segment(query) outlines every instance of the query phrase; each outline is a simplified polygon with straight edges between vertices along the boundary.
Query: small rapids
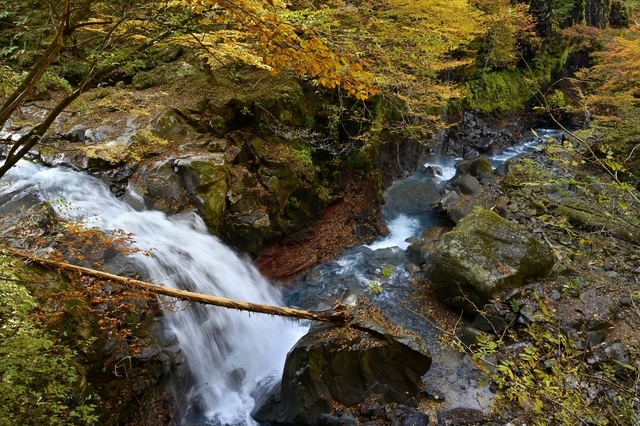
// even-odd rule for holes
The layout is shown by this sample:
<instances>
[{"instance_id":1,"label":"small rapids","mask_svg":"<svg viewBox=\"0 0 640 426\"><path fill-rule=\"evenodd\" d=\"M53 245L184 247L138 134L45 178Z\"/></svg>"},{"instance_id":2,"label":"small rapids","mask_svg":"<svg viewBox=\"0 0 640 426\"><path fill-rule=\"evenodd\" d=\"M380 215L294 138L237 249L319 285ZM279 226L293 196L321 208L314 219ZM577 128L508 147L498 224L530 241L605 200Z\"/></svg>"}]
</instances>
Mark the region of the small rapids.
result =
<instances>
[{"instance_id":1,"label":"small rapids","mask_svg":"<svg viewBox=\"0 0 640 426\"><path fill-rule=\"evenodd\" d=\"M30 195L49 202L65 220L78 221L106 232L119 229L134 235L135 247L144 250L151 250L151 255L131 254L133 258L155 282L168 286L206 294L259 303L278 305L282 303L280 294L259 273L253 265L207 233L204 223L195 215L179 215L168 217L162 213L151 211L137 211L115 198L101 181L86 174L60 168L46 168L27 162L19 162L0 183L0 199L8 202ZM291 321L264 315L252 315L227 309L195 304L178 303L176 310L165 315L167 331L176 335L187 360L192 387L188 396L187 421L200 424L255 425L249 414L255 403L250 393L258 382L268 377L280 377L286 353L307 330Z\"/></svg>"},{"instance_id":2,"label":"small rapids","mask_svg":"<svg viewBox=\"0 0 640 426\"><path fill-rule=\"evenodd\" d=\"M410 282L412 269L406 251L411 241L415 241L425 229L434 226L449 225L448 221L438 216L430 206L437 201L446 182L455 176L457 159L440 155L433 155L419 161L420 167L409 177L396 182L386 191L383 215L389 230L388 236L370 244L349 249L339 258L317 266L286 288L284 295L287 304L306 309L327 309L326 301L343 298L350 290L368 293L372 299L393 322L407 327L419 334L427 343L433 356L433 366L425 377L425 381L443 393L450 408L460 406L485 410L493 395L487 388L478 386L473 371L472 364L459 353L440 344L435 338L442 333L432 322L413 313L419 309L414 287ZM543 139L558 133L551 130L538 130L539 138L531 137L489 159L494 168L517 155L533 152ZM429 166L436 166L440 172L434 177L424 171Z\"/></svg>"}]
</instances>

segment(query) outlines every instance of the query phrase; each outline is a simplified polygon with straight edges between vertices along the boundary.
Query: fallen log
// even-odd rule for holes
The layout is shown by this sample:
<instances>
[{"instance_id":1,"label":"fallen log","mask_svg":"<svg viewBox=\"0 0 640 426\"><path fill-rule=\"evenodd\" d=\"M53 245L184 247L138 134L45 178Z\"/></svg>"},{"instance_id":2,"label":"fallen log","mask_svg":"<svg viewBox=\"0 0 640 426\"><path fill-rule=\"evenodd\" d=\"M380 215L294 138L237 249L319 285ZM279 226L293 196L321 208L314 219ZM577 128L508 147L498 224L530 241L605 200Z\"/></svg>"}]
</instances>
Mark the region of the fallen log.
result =
<instances>
[{"instance_id":1,"label":"fallen log","mask_svg":"<svg viewBox=\"0 0 640 426\"><path fill-rule=\"evenodd\" d=\"M244 311L295 318L312 320L325 322L346 324L349 320L345 311L340 309L335 309L327 311L312 311L241 301L170 288L160 285L108 273L59 261L37 257L29 253L9 249L5 249L5 253L29 262L64 270L76 272L80 274L118 283L131 287L136 287L144 289L150 292L176 298L183 300Z\"/></svg>"}]
</instances>

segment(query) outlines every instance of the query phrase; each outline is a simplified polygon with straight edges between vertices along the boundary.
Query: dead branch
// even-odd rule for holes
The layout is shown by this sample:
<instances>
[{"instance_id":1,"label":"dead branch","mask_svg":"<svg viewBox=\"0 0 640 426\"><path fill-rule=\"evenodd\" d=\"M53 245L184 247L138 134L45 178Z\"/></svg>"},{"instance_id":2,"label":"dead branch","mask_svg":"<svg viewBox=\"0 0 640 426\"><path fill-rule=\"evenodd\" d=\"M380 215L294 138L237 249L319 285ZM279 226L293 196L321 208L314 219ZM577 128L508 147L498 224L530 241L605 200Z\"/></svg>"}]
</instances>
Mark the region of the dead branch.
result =
<instances>
[{"instance_id":1,"label":"dead branch","mask_svg":"<svg viewBox=\"0 0 640 426\"><path fill-rule=\"evenodd\" d=\"M63 270L72 271L81 275L85 275L122 284L132 288L140 288L150 292L193 302L250 312L326 322L346 324L348 320L346 313L338 308L327 311L312 311L241 301L170 288L159 285L120 276L92 269L50 259L36 257L29 253L6 249L7 254L24 260L28 262Z\"/></svg>"}]
</instances>

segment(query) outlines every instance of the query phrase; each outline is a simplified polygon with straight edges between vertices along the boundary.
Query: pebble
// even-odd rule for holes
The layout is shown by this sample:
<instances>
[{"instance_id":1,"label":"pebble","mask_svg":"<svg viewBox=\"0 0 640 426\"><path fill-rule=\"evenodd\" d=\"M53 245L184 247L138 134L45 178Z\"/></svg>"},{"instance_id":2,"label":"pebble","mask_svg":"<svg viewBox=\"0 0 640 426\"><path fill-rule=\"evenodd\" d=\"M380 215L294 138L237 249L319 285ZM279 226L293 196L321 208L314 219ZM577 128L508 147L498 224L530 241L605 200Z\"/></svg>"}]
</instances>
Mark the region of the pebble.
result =
<instances>
[{"instance_id":1,"label":"pebble","mask_svg":"<svg viewBox=\"0 0 640 426\"><path fill-rule=\"evenodd\" d=\"M632 299L629 297L624 296L626 297L621 297L619 300L619 305L627 307L632 305Z\"/></svg>"}]
</instances>

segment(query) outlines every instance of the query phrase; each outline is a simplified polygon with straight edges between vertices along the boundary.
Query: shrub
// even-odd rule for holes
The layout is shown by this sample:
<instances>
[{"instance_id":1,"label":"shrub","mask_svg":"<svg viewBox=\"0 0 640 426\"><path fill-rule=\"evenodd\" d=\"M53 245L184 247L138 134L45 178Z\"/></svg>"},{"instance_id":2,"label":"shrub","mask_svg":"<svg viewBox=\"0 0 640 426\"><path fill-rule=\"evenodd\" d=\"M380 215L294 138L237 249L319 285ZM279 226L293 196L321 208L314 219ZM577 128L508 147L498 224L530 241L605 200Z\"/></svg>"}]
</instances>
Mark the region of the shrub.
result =
<instances>
[{"instance_id":1,"label":"shrub","mask_svg":"<svg viewBox=\"0 0 640 426\"><path fill-rule=\"evenodd\" d=\"M19 282L15 273L16 263L7 257L0 255L0 424L11 426L88 424L98 419L93 414L95 407L81 402L75 392L81 381L81 377L74 365L75 351L56 342L56 338L45 331L40 323L33 317L32 310L37 306L30 294Z\"/></svg>"}]
</instances>

